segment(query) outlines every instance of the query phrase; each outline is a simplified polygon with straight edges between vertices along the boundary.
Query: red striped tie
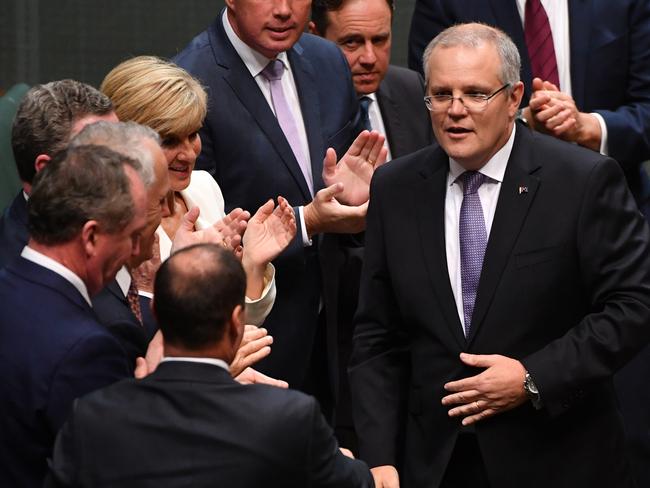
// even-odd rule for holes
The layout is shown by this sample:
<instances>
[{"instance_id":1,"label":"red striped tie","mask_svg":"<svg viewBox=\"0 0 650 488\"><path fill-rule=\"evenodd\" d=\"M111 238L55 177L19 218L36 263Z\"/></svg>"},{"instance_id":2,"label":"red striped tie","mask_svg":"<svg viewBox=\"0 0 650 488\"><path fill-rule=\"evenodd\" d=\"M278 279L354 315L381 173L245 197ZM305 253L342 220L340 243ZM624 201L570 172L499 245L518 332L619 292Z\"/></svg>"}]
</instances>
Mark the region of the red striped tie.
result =
<instances>
[{"instance_id":1,"label":"red striped tie","mask_svg":"<svg viewBox=\"0 0 650 488\"><path fill-rule=\"evenodd\" d=\"M541 0L527 0L525 7L525 19L524 24L525 38L531 66L533 77L538 77L545 81L550 81L560 89L558 70L551 29L546 12L540 1Z\"/></svg>"}]
</instances>

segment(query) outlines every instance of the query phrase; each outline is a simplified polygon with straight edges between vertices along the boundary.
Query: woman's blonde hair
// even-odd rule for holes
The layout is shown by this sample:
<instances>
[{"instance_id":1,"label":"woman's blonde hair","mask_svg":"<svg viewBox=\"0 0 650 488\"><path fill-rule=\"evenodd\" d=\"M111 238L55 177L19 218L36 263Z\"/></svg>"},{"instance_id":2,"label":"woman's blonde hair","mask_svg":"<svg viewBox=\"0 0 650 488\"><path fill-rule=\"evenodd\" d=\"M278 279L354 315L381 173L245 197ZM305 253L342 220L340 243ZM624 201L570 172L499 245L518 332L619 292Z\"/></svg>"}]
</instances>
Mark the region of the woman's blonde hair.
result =
<instances>
[{"instance_id":1,"label":"woman's blonde hair","mask_svg":"<svg viewBox=\"0 0 650 488\"><path fill-rule=\"evenodd\" d=\"M111 99L117 115L121 121L133 121L150 127L161 135L163 139L170 136L185 136L200 129L207 112L207 96L204 87L185 70L168 61L152 56L138 56L123 62L110 71L101 84L101 91Z\"/></svg>"}]
</instances>

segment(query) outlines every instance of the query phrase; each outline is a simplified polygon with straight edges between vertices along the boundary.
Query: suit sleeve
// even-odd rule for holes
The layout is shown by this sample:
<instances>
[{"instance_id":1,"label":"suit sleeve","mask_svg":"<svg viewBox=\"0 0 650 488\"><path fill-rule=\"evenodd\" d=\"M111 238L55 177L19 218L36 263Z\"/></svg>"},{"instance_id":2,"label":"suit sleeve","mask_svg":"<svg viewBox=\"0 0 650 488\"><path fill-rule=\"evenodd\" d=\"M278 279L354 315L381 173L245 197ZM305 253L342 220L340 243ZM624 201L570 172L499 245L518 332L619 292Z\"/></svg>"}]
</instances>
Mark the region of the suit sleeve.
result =
<instances>
[{"instance_id":1,"label":"suit sleeve","mask_svg":"<svg viewBox=\"0 0 650 488\"><path fill-rule=\"evenodd\" d=\"M642 162L650 158L650 3L643 1L636 1L631 4L628 14L629 20L628 29L625 35L629 37L627 42L628 52L620 54L627 57L627 62L624 66L627 70L624 102L620 107L604 110L597 106L590 110L598 113L604 118L607 129L609 155L615 159L628 171Z\"/></svg>"},{"instance_id":2,"label":"suit sleeve","mask_svg":"<svg viewBox=\"0 0 650 488\"><path fill-rule=\"evenodd\" d=\"M80 460L76 459L77 451L75 443L75 418L74 409L76 409L77 402L75 401L72 413L67 421L60 430L55 443L51 460L48 460L49 467L47 476L44 484L44 488L60 488L77 486L76 463Z\"/></svg>"},{"instance_id":3,"label":"suit sleeve","mask_svg":"<svg viewBox=\"0 0 650 488\"><path fill-rule=\"evenodd\" d=\"M358 310L355 317L354 342L349 372L355 424L359 437L361 457L372 467L383 465L397 465L399 457L398 440L403 421L401 414L405 404L403 387L408 376L408 366L404 333L398 309L392 290L386 259L384 244L383 216L381 206L384 202L375 177L372 182L370 203L367 219L365 255L361 275Z\"/></svg>"},{"instance_id":4,"label":"suit sleeve","mask_svg":"<svg viewBox=\"0 0 650 488\"><path fill-rule=\"evenodd\" d=\"M117 340L107 334L94 334L85 337L77 342L61 362L55 372L49 394L49 400L46 414L52 432L56 433L69 415L72 404L75 399L95 390L129 377L129 370L125 353Z\"/></svg>"},{"instance_id":5,"label":"suit sleeve","mask_svg":"<svg viewBox=\"0 0 650 488\"><path fill-rule=\"evenodd\" d=\"M308 450L308 468L310 472L310 486L317 488L370 488L374 487L372 476L367 466L363 461L351 459L341 453L337 442L332 430L326 422L316 401L312 399L308 402L311 435Z\"/></svg>"},{"instance_id":6,"label":"suit sleeve","mask_svg":"<svg viewBox=\"0 0 650 488\"><path fill-rule=\"evenodd\" d=\"M650 340L650 232L627 189L620 169L613 160L607 159L595 166L590 175L579 213L576 240L582 281L591 311L563 336L522 360L538 387L545 407L551 415L559 415L583 396L586 390L607 380Z\"/></svg>"}]
</instances>

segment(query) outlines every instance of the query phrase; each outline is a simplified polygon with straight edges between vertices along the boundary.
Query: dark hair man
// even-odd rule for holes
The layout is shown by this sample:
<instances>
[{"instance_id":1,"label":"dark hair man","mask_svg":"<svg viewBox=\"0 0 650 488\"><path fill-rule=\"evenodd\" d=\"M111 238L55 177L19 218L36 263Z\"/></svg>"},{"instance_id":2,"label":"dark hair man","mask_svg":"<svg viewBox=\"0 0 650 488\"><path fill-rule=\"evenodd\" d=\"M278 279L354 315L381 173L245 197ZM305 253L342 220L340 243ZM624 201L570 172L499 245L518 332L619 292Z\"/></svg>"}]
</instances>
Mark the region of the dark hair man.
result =
<instances>
[{"instance_id":1,"label":"dark hair man","mask_svg":"<svg viewBox=\"0 0 650 488\"><path fill-rule=\"evenodd\" d=\"M162 264L156 276L154 292L154 310L165 338L165 357L155 372L141 381L126 380L79 400L71 417L58 438L47 486L74 486L87 487L115 484L134 486L147 482L199 486L226 486L234 488L258 486L297 487L371 487L372 479L364 462L352 460L342 454L314 399L298 392L262 385L242 386L229 377L228 364L235 357L244 329L244 299L246 280L242 266L232 254L219 246L202 244L182 249Z\"/></svg>"},{"instance_id":2,"label":"dark hair man","mask_svg":"<svg viewBox=\"0 0 650 488\"><path fill-rule=\"evenodd\" d=\"M0 218L0 269L21 253L28 240L26 203L31 191L32 182L35 176L52 158L56 153L66 148L70 139L86 125L99 120L117 121L111 102L106 96L91 86L74 80L66 79L32 87L26 94L19 105L12 127L12 147L16 164L23 188Z\"/></svg>"}]
</instances>

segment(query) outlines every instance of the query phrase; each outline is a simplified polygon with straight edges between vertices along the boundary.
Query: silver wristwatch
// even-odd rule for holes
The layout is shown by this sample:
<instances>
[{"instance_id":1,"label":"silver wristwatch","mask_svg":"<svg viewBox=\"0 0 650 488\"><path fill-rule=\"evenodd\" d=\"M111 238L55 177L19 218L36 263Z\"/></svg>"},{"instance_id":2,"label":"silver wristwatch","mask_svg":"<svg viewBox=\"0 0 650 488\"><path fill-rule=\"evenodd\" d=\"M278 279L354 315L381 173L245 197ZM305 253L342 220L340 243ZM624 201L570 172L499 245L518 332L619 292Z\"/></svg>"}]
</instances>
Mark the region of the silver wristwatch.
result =
<instances>
[{"instance_id":1,"label":"silver wristwatch","mask_svg":"<svg viewBox=\"0 0 650 488\"><path fill-rule=\"evenodd\" d=\"M535 409L541 409L542 405L540 396L539 391L537 387L532 379L531 375L526 371L525 375L524 384L523 386L527 396L533 405Z\"/></svg>"}]
</instances>

